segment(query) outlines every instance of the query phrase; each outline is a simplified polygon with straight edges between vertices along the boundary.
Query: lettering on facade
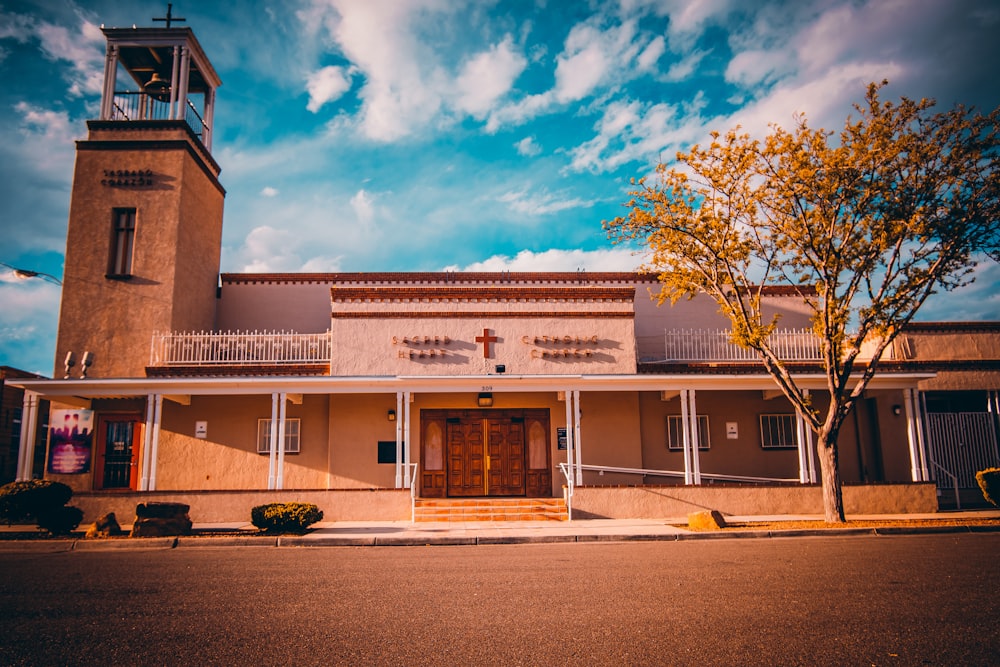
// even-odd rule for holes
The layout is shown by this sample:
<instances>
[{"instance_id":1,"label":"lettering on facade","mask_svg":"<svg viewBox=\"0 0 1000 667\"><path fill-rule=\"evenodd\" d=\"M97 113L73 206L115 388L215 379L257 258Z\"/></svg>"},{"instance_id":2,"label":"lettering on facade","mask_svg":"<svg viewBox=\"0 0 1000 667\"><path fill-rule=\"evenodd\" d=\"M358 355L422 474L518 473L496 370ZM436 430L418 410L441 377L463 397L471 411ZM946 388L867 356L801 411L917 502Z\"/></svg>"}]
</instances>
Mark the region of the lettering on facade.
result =
<instances>
[{"instance_id":1,"label":"lettering on facade","mask_svg":"<svg viewBox=\"0 0 1000 667\"><path fill-rule=\"evenodd\" d=\"M434 335L408 335L404 336L392 336L391 341L393 346L403 346L407 349L398 349L398 358L405 359L414 359L437 358L448 356L450 351L439 347L435 348L429 346L448 346L453 342L448 336Z\"/></svg>"},{"instance_id":2,"label":"lettering on facade","mask_svg":"<svg viewBox=\"0 0 1000 667\"><path fill-rule=\"evenodd\" d=\"M596 335L585 336L575 335L525 335L521 337L521 342L526 345L534 346L529 352L531 359L583 359L592 358L595 354L594 348L600 344L600 338Z\"/></svg>"},{"instance_id":3,"label":"lettering on facade","mask_svg":"<svg viewBox=\"0 0 1000 667\"><path fill-rule=\"evenodd\" d=\"M150 187L154 184L153 172L149 169L130 170L126 169L103 169L103 177L100 181L101 185L109 187L136 188Z\"/></svg>"}]
</instances>

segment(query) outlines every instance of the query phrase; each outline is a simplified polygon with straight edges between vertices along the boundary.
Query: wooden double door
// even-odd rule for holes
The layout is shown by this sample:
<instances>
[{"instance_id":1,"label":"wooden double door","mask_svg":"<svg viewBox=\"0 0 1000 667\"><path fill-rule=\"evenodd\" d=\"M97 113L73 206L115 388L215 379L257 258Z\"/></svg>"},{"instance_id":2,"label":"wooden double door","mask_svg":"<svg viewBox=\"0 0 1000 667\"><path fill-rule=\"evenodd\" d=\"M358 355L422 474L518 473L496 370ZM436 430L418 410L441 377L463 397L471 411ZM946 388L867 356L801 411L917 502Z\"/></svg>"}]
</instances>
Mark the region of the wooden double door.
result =
<instances>
[{"instance_id":1,"label":"wooden double door","mask_svg":"<svg viewBox=\"0 0 1000 667\"><path fill-rule=\"evenodd\" d=\"M522 410L464 410L458 411L436 410L423 411L421 417L421 494L425 497L496 497L513 496L548 497L552 495L551 457L549 451L549 410L526 409Z\"/></svg>"}]
</instances>

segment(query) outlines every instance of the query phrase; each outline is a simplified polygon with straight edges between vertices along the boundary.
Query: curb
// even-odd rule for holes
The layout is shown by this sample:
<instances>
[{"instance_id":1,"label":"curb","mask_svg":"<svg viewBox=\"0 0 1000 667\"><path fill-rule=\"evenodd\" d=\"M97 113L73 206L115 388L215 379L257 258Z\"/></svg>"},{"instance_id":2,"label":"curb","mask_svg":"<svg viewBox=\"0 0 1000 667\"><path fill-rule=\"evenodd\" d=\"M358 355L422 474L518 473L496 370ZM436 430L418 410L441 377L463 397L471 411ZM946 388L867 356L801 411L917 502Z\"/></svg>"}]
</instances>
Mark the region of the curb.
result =
<instances>
[{"instance_id":1,"label":"curb","mask_svg":"<svg viewBox=\"0 0 1000 667\"><path fill-rule=\"evenodd\" d=\"M911 527L895 526L852 528L723 531L666 533L514 535L428 536L390 536L384 535L362 536L245 536L134 538L115 540L85 539L0 541L0 554L63 553L72 551L165 550L181 547L269 547L273 548L306 547L473 546L572 543L635 542L682 542L704 540L794 538L808 537L893 536L931 534L983 534L1000 532L1000 525Z\"/></svg>"},{"instance_id":2,"label":"curb","mask_svg":"<svg viewBox=\"0 0 1000 667\"><path fill-rule=\"evenodd\" d=\"M132 549L136 550L157 549L174 549L179 543L179 537L157 537L155 538L133 538L113 540L91 539L80 539L73 542L73 551L111 551Z\"/></svg>"}]
</instances>

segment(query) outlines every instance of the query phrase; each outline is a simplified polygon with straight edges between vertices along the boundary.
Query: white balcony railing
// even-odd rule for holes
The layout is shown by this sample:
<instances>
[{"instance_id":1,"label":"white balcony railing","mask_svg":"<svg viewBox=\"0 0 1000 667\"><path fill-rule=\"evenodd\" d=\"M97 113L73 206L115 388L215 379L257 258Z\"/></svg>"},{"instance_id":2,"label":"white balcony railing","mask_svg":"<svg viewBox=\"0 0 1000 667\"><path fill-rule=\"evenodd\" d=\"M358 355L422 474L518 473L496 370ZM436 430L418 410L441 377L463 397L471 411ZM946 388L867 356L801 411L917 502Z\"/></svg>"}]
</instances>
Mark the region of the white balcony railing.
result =
<instances>
[{"instance_id":1,"label":"white balcony railing","mask_svg":"<svg viewBox=\"0 0 1000 667\"><path fill-rule=\"evenodd\" d=\"M330 332L318 334L303 334L287 332L210 332L154 333L152 340L150 365L154 367L187 366L232 366L289 365L329 363L331 358Z\"/></svg>"},{"instance_id":2,"label":"white balcony railing","mask_svg":"<svg viewBox=\"0 0 1000 667\"><path fill-rule=\"evenodd\" d=\"M730 330L686 329L666 330L664 335L665 349L665 361L713 361L736 362L759 362L760 358L754 350L746 349L732 342ZM822 360L821 339L808 329L790 329L777 331L771 334L769 342L779 358L785 361L807 361L814 362Z\"/></svg>"}]
</instances>

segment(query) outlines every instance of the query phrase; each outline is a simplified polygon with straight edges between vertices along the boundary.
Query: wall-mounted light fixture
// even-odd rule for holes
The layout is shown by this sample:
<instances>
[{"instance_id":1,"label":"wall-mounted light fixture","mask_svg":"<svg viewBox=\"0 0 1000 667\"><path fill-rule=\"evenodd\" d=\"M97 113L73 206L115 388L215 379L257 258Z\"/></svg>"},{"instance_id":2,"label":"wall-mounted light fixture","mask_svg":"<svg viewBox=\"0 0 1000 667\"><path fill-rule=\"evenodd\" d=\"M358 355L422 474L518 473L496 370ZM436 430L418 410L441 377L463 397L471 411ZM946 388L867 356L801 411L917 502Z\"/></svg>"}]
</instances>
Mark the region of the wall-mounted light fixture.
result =
<instances>
[{"instance_id":1,"label":"wall-mounted light fixture","mask_svg":"<svg viewBox=\"0 0 1000 667\"><path fill-rule=\"evenodd\" d=\"M492 393L488 392L483 392L478 394L477 401L479 407L491 407L493 404L493 397Z\"/></svg>"},{"instance_id":2,"label":"wall-mounted light fixture","mask_svg":"<svg viewBox=\"0 0 1000 667\"><path fill-rule=\"evenodd\" d=\"M82 379L86 379L88 370L93 363L93 354L89 351L85 351L82 360L82 366L80 378Z\"/></svg>"},{"instance_id":3,"label":"wall-mounted light fixture","mask_svg":"<svg viewBox=\"0 0 1000 667\"><path fill-rule=\"evenodd\" d=\"M503 364L497 364L495 367L495 371L497 374L501 374L505 373L506 369L505 365Z\"/></svg>"},{"instance_id":4,"label":"wall-mounted light fixture","mask_svg":"<svg viewBox=\"0 0 1000 667\"><path fill-rule=\"evenodd\" d=\"M396 421L396 411L392 409L390 409L387 413L387 417L388 421L392 422Z\"/></svg>"},{"instance_id":5,"label":"wall-mounted light fixture","mask_svg":"<svg viewBox=\"0 0 1000 667\"><path fill-rule=\"evenodd\" d=\"M902 406L897 404L892 406L892 411L894 415L898 416L902 414Z\"/></svg>"}]
</instances>

